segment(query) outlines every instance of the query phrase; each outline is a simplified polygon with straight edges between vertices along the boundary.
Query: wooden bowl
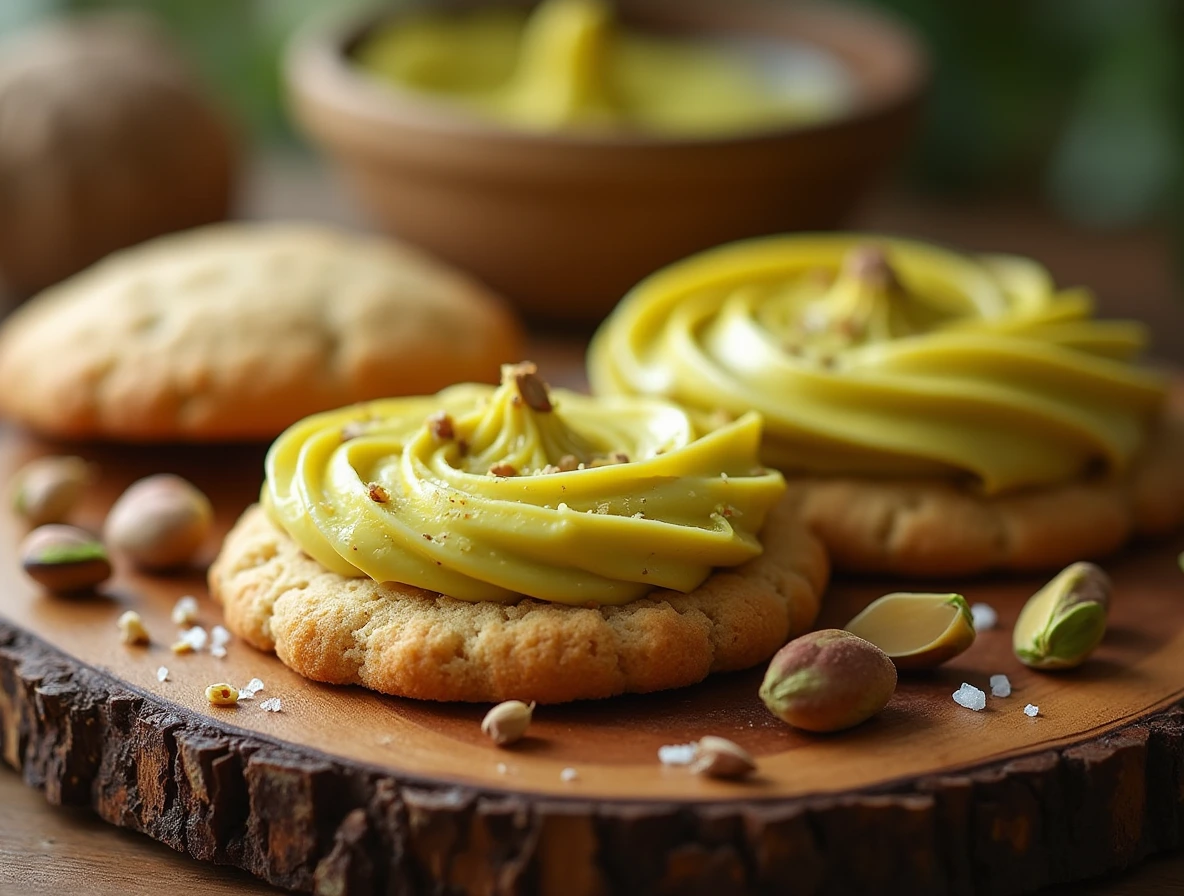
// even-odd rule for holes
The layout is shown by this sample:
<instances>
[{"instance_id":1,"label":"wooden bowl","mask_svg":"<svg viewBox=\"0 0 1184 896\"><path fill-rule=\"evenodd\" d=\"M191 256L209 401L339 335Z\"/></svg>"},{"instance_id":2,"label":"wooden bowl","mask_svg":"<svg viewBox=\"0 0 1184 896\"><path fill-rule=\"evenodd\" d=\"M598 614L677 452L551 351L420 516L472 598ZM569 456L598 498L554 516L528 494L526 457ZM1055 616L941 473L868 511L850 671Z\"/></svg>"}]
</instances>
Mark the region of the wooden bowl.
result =
<instances>
[{"instance_id":1,"label":"wooden bowl","mask_svg":"<svg viewBox=\"0 0 1184 896\"><path fill-rule=\"evenodd\" d=\"M286 76L295 117L308 134L338 161L352 189L382 227L471 271L535 317L585 323L598 321L635 282L668 263L723 242L767 233L835 227L904 145L915 121L927 73L925 55L909 32L883 14L831 4L761 2L753 0L619 0L621 21L649 31L734 38L777 39L822 50L846 69L855 94L843 116L819 123L714 139L679 139L632 133L524 132L497 125L379 80L359 69L349 56L360 39L397 13L316 27L295 37L287 52ZM460 0L447 8L473 8L476 0Z\"/></svg>"}]
</instances>

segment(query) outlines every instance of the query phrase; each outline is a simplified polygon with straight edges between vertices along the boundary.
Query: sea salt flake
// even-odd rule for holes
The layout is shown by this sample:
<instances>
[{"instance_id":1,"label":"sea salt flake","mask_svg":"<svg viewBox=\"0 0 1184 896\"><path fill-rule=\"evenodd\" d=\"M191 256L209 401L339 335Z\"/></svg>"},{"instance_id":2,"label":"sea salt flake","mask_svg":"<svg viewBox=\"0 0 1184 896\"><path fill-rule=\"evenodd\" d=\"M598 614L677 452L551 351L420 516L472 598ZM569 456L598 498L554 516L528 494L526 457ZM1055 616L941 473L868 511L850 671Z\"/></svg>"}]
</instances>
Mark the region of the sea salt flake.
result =
<instances>
[{"instance_id":1,"label":"sea salt flake","mask_svg":"<svg viewBox=\"0 0 1184 896\"><path fill-rule=\"evenodd\" d=\"M260 705L260 708L264 711L277 713L282 711L282 704L280 698L274 697L263 701Z\"/></svg>"},{"instance_id":2,"label":"sea salt flake","mask_svg":"<svg viewBox=\"0 0 1184 896\"><path fill-rule=\"evenodd\" d=\"M688 744L666 745L659 747L658 752L659 761L665 765L675 766L688 765L694 760L696 753L696 746L693 742Z\"/></svg>"},{"instance_id":3,"label":"sea salt flake","mask_svg":"<svg viewBox=\"0 0 1184 896\"><path fill-rule=\"evenodd\" d=\"M997 674L990 677L990 686L992 696L1001 698L1005 698L1011 696L1012 688L1009 678L1003 674Z\"/></svg>"},{"instance_id":4,"label":"sea salt flake","mask_svg":"<svg viewBox=\"0 0 1184 896\"><path fill-rule=\"evenodd\" d=\"M221 625L214 625L210 631L210 639L213 647L225 646L229 644L232 638L231 634L226 628Z\"/></svg>"},{"instance_id":5,"label":"sea salt flake","mask_svg":"<svg viewBox=\"0 0 1184 896\"><path fill-rule=\"evenodd\" d=\"M227 657L227 651L225 647L220 645L214 645L210 647L210 652L213 657L221 659Z\"/></svg>"},{"instance_id":6,"label":"sea salt flake","mask_svg":"<svg viewBox=\"0 0 1184 896\"><path fill-rule=\"evenodd\" d=\"M974 627L977 632L987 631L996 627L998 620L998 616L995 610L989 605L982 603L975 603L970 608Z\"/></svg>"},{"instance_id":7,"label":"sea salt flake","mask_svg":"<svg viewBox=\"0 0 1184 896\"><path fill-rule=\"evenodd\" d=\"M198 618L199 607L195 597L186 594L179 599L172 610L171 617L173 623L179 626L191 626Z\"/></svg>"},{"instance_id":8,"label":"sea salt flake","mask_svg":"<svg viewBox=\"0 0 1184 896\"><path fill-rule=\"evenodd\" d=\"M560 774L561 781L570 782L577 780L579 776L578 772L573 768L568 767L563 769Z\"/></svg>"},{"instance_id":9,"label":"sea salt flake","mask_svg":"<svg viewBox=\"0 0 1184 896\"><path fill-rule=\"evenodd\" d=\"M253 699L256 693L264 689L264 683L258 678L252 678L249 683L240 690L240 699Z\"/></svg>"},{"instance_id":10,"label":"sea salt flake","mask_svg":"<svg viewBox=\"0 0 1184 896\"><path fill-rule=\"evenodd\" d=\"M1034 718L1039 714L1039 707L1033 704L1029 704L1025 706L1024 711L1025 715Z\"/></svg>"},{"instance_id":11,"label":"sea salt flake","mask_svg":"<svg viewBox=\"0 0 1184 896\"><path fill-rule=\"evenodd\" d=\"M168 681L169 671L166 666L161 666L157 669L156 676L158 681L162 683Z\"/></svg>"},{"instance_id":12,"label":"sea salt flake","mask_svg":"<svg viewBox=\"0 0 1184 896\"><path fill-rule=\"evenodd\" d=\"M954 702L961 706L974 711L980 711L984 709L986 705L986 696L983 691L967 683L962 683L961 687L952 695Z\"/></svg>"},{"instance_id":13,"label":"sea salt flake","mask_svg":"<svg viewBox=\"0 0 1184 896\"><path fill-rule=\"evenodd\" d=\"M200 626L194 626L180 633L178 643L186 645L194 652L199 652L206 646L208 639L208 635L205 629Z\"/></svg>"}]
</instances>

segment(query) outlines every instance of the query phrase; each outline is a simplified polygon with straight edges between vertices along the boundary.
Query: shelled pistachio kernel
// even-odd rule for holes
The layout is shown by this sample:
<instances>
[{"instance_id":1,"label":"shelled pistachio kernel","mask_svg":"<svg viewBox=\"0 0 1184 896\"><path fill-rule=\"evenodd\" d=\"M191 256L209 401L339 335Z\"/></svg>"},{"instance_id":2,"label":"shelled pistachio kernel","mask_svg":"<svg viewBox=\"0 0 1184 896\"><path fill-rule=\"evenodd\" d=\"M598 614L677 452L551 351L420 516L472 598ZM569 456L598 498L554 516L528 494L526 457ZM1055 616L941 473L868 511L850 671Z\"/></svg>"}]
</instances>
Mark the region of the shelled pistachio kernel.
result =
<instances>
[{"instance_id":1,"label":"shelled pistachio kernel","mask_svg":"<svg viewBox=\"0 0 1184 896\"><path fill-rule=\"evenodd\" d=\"M64 522L80 501L93 478L92 466L81 458L74 456L47 456L32 460L17 471L12 480L11 493L13 509L33 525Z\"/></svg>"},{"instance_id":2,"label":"shelled pistachio kernel","mask_svg":"<svg viewBox=\"0 0 1184 896\"><path fill-rule=\"evenodd\" d=\"M704 736L695 743L695 757L690 766L690 770L694 773L721 779L738 779L747 776L756 770L756 763L752 756L740 746L729 740L718 736Z\"/></svg>"},{"instance_id":3,"label":"shelled pistachio kernel","mask_svg":"<svg viewBox=\"0 0 1184 896\"><path fill-rule=\"evenodd\" d=\"M61 524L49 524L34 529L21 542L19 553L23 570L33 580L54 593L70 593L92 588L110 577L112 569L106 550L101 542L85 530Z\"/></svg>"},{"instance_id":4,"label":"shelled pistachio kernel","mask_svg":"<svg viewBox=\"0 0 1184 896\"><path fill-rule=\"evenodd\" d=\"M122 643L129 645L146 645L151 641L140 615L134 611L125 611L117 621L117 626L120 632Z\"/></svg>"},{"instance_id":5,"label":"shelled pistachio kernel","mask_svg":"<svg viewBox=\"0 0 1184 896\"><path fill-rule=\"evenodd\" d=\"M933 668L965 651L975 642L976 631L971 611L964 597L958 594L892 593L875 600L845 626L846 630L874 644L886 653L898 669L914 669Z\"/></svg>"},{"instance_id":6,"label":"shelled pistachio kernel","mask_svg":"<svg viewBox=\"0 0 1184 896\"><path fill-rule=\"evenodd\" d=\"M485 715L480 729L499 746L509 745L521 739L530 725L536 703L525 704L521 701L511 700L496 705Z\"/></svg>"},{"instance_id":7,"label":"shelled pistachio kernel","mask_svg":"<svg viewBox=\"0 0 1184 896\"><path fill-rule=\"evenodd\" d=\"M1029 665L1043 669L1076 667L1086 660L1104 637L1110 606L1111 583L1109 577L1096 564L1079 562L1066 567L1026 602L1020 613L1013 632L1013 645L1021 659Z\"/></svg>"},{"instance_id":8,"label":"shelled pistachio kernel","mask_svg":"<svg viewBox=\"0 0 1184 896\"><path fill-rule=\"evenodd\" d=\"M224 683L219 683L208 686L205 692L207 700L211 705L220 706L226 706L237 705L239 698L239 692L234 686Z\"/></svg>"},{"instance_id":9,"label":"shelled pistachio kernel","mask_svg":"<svg viewBox=\"0 0 1184 896\"><path fill-rule=\"evenodd\" d=\"M1095 564L1079 561L1067 567L1029 599L1021 611L1013 632L1013 647L1016 655L1025 665L1042 670L1068 669L1081 665L1094 651L1105 635L1111 588L1110 578Z\"/></svg>"}]
</instances>

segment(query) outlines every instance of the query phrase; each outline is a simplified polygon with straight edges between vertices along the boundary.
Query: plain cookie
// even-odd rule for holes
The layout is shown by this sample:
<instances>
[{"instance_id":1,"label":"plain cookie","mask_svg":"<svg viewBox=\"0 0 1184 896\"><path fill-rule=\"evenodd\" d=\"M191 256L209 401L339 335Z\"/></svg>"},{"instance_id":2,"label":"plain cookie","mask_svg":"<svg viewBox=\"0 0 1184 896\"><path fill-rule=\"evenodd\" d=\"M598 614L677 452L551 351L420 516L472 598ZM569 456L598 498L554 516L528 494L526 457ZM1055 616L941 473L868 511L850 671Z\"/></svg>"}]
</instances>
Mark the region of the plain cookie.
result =
<instances>
[{"instance_id":1,"label":"plain cookie","mask_svg":"<svg viewBox=\"0 0 1184 896\"><path fill-rule=\"evenodd\" d=\"M13 314L0 332L0 412L41 433L63 438L102 438L126 441L222 441L268 439L310 413L374 398L431 393L458 381L496 382L500 363L520 359L523 332L503 303L485 287L415 249L380 238L347 233L316 225L229 223L162 238L115 255L43 293Z\"/></svg>"},{"instance_id":2,"label":"plain cookie","mask_svg":"<svg viewBox=\"0 0 1184 896\"><path fill-rule=\"evenodd\" d=\"M409 587L339 576L312 560L256 506L249 509L227 536L209 575L211 593L224 604L227 627L255 647L276 653L285 664L310 679L337 684L357 684L391 695L442 701L497 701L512 699L552 703L674 688L698 682L711 673L746 668L766 660L792 636L806 631L814 620L828 575L827 555L783 501L770 515L761 536L766 552L738 568L718 571L691 594L661 591L621 606L591 609L525 599L515 604L465 602Z\"/></svg>"},{"instance_id":3,"label":"plain cookie","mask_svg":"<svg viewBox=\"0 0 1184 896\"><path fill-rule=\"evenodd\" d=\"M1184 409L1178 407L1168 413L1125 479L1083 481L992 498L977 495L949 484L923 480L902 481L834 478L787 478L788 498L825 545L836 568L853 571L924 576L968 575L995 570L1038 570L1058 568L1079 560L1099 557L1117 550L1134 537L1166 534L1184 525Z\"/></svg>"}]
</instances>

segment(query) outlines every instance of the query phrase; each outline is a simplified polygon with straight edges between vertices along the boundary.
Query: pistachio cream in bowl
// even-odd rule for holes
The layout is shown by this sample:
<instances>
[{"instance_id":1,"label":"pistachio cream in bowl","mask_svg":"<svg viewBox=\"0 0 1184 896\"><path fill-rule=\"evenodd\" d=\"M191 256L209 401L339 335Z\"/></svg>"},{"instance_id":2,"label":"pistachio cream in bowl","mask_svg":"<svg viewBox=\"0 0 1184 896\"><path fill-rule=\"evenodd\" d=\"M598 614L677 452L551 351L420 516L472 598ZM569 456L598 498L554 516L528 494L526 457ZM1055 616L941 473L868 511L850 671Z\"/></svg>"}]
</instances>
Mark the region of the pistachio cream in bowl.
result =
<instances>
[{"instance_id":1,"label":"pistachio cream in bowl","mask_svg":"<svg viewBox=\"0 0 1184 896\"><path fill-rule=\"evenodd\" d=\"M828 56L802 48L780 52L768 43L718 40L644 32L618 20L613 4L604 0L546 0L532 10L498 5L479 7L460 13L427 7L370 34L356 49L357 64L395 86L514 127L543 131L570 129L635 131L686 137L710 137L770 127L807 124L842 114L852 101L848 74Z\"/></svg>"},{"instance_id":2,"label":"pistachio cream in bowl","mask_svg":"<svg viewBox=\"0 0 1184 896\"><path fill-rule=\"evenodd\" d=\"M556 603L586 606L622 605L658 588L692 592L715 568L739 565L762 553L758 532L786 488L780 474L760 466L761 418L749 413L702 436L688 413L665 401L631 397L596 399L563 390L548 390L529 364L506 367L501 387L461 384L433 396L376 401L310 417L290 428L269 450L262 502L271 520L326 569L341 575L409 585L466 601L514 602L525 596Z\"/></svg>"},{"instance_id":3,"label":"pistachio cream in bowl","mask_svg":"<svg viewBox=\"0 0 1184 896\"><path fill-rule=\"evenodd\" d=\"M628 287L665 264L711 246L755 234L835 226L903 147L916 121L927 74L924 50L907 28L879 10L831 3L777 3L758 0L407 0L309 26L292 40L285 68L295 121L337 162L362 203L381 227L471 272L533 316L598 324Z\"/></svg>"},{"instance_id":4,"label":"pistachio cream in bowl","mask_svg":"<svg viewBox=\"0 0 1184 896\"><path fill-rule=\"evenodd\" d=\"M691 408L700 424L756 410L766 418L764 459L784 472L951 481L988 496L1069 482L1090 474L1122 475L1139 452L1165 401L1165 383L1158 375L1131 363L1146 341L1140 324L1095 320L1087 292L1057 289L1043 266L1019 257L965 255L917 242L858 235L800 235L751 240L710 251L664 269L635 287L597 334L590 352L588 374L599 395L643 395L675 400Z\"/></svg>"}]
</instances>

